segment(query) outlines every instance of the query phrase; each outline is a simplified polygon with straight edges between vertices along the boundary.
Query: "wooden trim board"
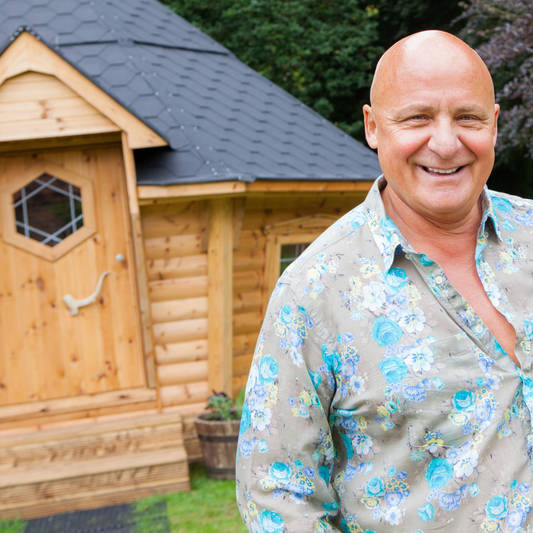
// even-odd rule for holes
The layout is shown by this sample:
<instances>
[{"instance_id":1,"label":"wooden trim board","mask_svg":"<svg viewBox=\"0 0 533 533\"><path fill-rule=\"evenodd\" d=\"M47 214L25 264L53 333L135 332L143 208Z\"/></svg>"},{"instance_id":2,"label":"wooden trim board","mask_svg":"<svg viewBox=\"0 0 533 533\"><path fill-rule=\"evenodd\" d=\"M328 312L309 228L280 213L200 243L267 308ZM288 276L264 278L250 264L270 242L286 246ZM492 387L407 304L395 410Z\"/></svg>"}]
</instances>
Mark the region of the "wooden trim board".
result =
<instances>
[{"instance_id":1,"label":"wooden trim board","mask_svg":"<svg viewBox=\"0 0 533 533\"><path fill-rule=\"evenodd\" d=\"M133 152L129 146L127 136L123 131L122 136L122 147L127 188L131 227L132 239L135 261L135 267L138 298L145 367L147 383L150 388L158 387L155 367L153 335L148 292L148 282L144 251L144 243L138 202L136 194L136 173ZM160 402L160 393L157 397Z\"/></svg>"},{"instance_id":2,"label":"wooden trim board","mask_svg":"<svg viewBox=\"0 0 533 533\"><path fill-rule=\"evenodd\" d=\"M233 289L233 234L234 230L233 215L233 206L231 198L220 198L210 201L209 210L208 235L208 377L209 389L218 392L225 392L232 397L232 344L233 340L232 321Z\"/></svg>"},{"instance_id":3,"label":"wooden trim board","mask_svg":"<svg viewBox=\"0 0 533 533\"><path fill-rule=\"evenodd\" d=\"M140 205L151 205L171 202L185 198L210 198L222 196L228 196L235 197L254 194L275 193L289 193L293 192L304 193L321 193L325 194L346 193L357 193L366 194L374 181L298 181L294 180L282 181L259 180L252 183L246 183L238 181L161 186L145 186L141 185L137 187L137 193Z\"/></svg>"}]
</instances>

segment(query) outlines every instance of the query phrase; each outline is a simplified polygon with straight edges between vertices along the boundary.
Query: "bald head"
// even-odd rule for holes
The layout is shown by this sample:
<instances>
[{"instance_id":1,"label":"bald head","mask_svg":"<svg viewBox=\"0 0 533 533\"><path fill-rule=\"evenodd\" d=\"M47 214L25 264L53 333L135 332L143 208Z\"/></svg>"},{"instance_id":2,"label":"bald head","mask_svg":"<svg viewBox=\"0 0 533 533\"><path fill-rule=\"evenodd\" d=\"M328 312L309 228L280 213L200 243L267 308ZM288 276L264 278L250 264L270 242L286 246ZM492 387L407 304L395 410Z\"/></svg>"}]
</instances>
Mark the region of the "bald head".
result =
<instances>
[{"instance_id":1,"label":"bald head","mask_svg":"<svg viewBox=\"0 0 533 533\"><path fill-rule=\"evenodd\" d=\"M493 166L499 107L494 101L494 90L490 74L480 57L460 39L442 31L424 31L405 38L393 45L382 57L377 66L371 92L371 105L363 106L366 138L369 146L377 150L380 165L387 184L382 193L387 212L415 213L440 227L460 227L464 220L478 216L479 197Z\"/></svg>"},{"instance_id":2,"label":"bald head","mask_svg":"<svg viewBox=\"0 0 533 533\"><path fill-rule=\"evenodd\" d=\"M390 47L383 55L377 64L370 92L370 101L372 106L380 105L383 98L394 92L401 83L404 75L416 77L430 70L434 72L439 69L445 72L455 69L469 72L470 76L485 88L494 102L494 90L491 76L486 66L477 53L460 39L449 33L437 30L428 30L405 37Z\"/></svg>"}]
</instances>

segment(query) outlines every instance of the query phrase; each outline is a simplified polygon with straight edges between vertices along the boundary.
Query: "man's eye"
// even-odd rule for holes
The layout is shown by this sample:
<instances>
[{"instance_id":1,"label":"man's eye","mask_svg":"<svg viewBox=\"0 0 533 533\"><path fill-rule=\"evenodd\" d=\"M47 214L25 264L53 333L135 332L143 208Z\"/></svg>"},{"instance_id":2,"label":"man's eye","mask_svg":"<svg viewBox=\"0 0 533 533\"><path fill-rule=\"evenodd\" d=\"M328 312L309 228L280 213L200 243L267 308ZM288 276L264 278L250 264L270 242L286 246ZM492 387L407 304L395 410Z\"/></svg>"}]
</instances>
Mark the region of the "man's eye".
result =
<instances>
[{"instance_id":1,"label":"man's eye","mask_svg":"<svg viewBox=\"0 0 533 533\"><path fill-rule=\"evenodd\" d=\"M473 115L466 114L464 115L460 115L459 118L460 120L464 120L468 121L473 120L477 120L478 117L477 117Z\"/></svg>"}]
</instances>

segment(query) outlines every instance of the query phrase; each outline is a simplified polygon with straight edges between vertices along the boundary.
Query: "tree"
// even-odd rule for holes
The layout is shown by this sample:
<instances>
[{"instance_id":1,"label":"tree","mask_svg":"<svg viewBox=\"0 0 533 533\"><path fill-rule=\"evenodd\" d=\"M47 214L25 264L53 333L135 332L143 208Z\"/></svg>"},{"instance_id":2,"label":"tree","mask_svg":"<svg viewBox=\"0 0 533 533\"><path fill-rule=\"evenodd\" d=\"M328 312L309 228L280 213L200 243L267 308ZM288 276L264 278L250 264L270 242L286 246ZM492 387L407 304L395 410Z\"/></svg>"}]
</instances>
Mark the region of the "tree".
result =
<instances>
[{"instance_id":1,"label":"tree","mask_svg":"<svg viewBox=\"0 0 533 533\"><path fill-rule=\"evenodd\" d=\"M361 138L363 134L361 107L366 100L374 66L384 49L378 42L378 10L359 0L219 0L213 2L206 0L163 0L169 7L235 53L237 57L252 68L283 88L349 133Z\"/></svg>"},{"instance_id":2,"label":"tree","mask_svg":"<svg viewBox=\"0 0 533 533\"><path fill-rule=\"evenodd\" d=\"M496 97L501 107L499 122L499 137L497 145L497 165L491 185L502 190L526 196L533 195L533 0L469 0L461 18L467 22L460 35L475 48L484 60L492 74L495 83Z\"/></svg>"},{"instance_id":3,"label":"tree","mask_svg":"<svg viewBox=\"0 0 533 533\"><path fill-rule=\"evenodd\" d=\"M364 142L364 135L361 107L368 102L371 79L378 58L389 45L406 34L429 28L450 29L450 22L459 15L458 0L429 5L425 0L338 0L216 0L160 0L169 7L235 53L237 57L254 69L280 86L355 137Z\"/></svg>"}]
</instances>

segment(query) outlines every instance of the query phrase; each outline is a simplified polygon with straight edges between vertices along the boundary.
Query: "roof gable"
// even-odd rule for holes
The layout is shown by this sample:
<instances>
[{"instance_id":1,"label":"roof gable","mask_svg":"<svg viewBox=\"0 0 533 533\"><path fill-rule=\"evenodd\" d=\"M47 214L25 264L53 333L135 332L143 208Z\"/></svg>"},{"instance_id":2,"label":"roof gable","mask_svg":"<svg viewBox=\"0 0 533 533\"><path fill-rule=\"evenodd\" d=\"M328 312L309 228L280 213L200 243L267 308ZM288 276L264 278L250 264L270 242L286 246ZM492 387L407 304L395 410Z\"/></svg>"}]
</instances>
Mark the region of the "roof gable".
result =
<instances>
[{"instance_id":1,"label":"roof gable","mask_svg":"<svg viewBox=\"0 0 533 533\"><path fill-rule=\"evenodd\" d=\"M0 57L0 86L9 79L28 72L33 72L52 76L61 82L111 121L118 125L119 129L125 131L128 136L130 147L141 148L166 145L165 141L141 121L120 105L116 101L86 78L53 51L35 37L25 31L19 35Z\"/></svg>"},{"instance_id":2,"label":"roof gable","mask_svg":"<svg viewBox=\"0 0 533 533\"><path fill-rule=\"evenodd\" d=\"M0 142L6 142L59 137L120 132L120 128L61 81L50 75L28 71L6 80L0 87Z\"/></svg>"}]
</instances>

